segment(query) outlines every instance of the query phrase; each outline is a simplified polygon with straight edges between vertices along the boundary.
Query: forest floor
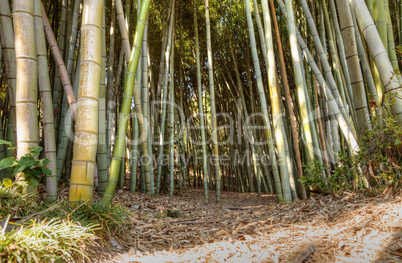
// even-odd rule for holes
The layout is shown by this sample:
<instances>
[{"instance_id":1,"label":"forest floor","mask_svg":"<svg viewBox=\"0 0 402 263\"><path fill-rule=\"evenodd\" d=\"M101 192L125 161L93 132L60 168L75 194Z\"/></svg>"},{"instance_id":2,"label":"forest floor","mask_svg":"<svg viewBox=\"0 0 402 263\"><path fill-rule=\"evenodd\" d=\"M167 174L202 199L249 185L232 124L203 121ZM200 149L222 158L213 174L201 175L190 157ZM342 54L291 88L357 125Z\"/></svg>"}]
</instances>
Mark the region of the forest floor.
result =
<instances>
[{"instance_id":1,"label":"forest floor","mask_svg":"<svg viewBox=\"0 0 402 263\"><path fill-rule=\"evenodd\" d=\"M290 205L277 204L275 195L263 195L259 197L254 193L221 192L221 203L215 204L215 191L209 191L209 200L203 199L203 189L189 189L177 194L170 200L166 195L152 198L138 193L132 194L119 190L114 200L127 206L132 212L132 222L134 227L124 240L120 240L121 246L114 242L117 253L113 253L112 259L100 261L115 262L385 262L402 262L402 192L396 193L390 190L373 197L350 193L339 195L316 196Z\"/></svg>"}]
</instances>

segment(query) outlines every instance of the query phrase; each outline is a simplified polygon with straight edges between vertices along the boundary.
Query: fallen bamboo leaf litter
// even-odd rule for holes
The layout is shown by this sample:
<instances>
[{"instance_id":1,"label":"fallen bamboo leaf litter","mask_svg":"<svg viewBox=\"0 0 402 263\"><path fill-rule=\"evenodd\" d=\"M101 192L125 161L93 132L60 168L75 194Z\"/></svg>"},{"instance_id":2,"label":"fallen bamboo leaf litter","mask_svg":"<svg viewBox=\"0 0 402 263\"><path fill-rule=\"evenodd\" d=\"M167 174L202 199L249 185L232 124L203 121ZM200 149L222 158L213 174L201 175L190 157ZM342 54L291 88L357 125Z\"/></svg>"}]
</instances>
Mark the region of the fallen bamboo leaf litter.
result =
<instances>
[{"instance_id":1,"label":"fallen bamboo leaf litter","mask_svg":"<svg viewBox=\"0 0 402 263\"><path fill-rule=\"evenodd\" d=\"M132 208L134 228L129 239L133 241L126 246L129 252L116 254L110 262L290 262L305 257L308 262L374 262L383 260L390 262L402 262L402 198L401 194L390 194L371 197L346 192L340 196L316 196L304 201L299 201L290 205L278 205L274 196L266 195L259 197L253 193L236 193L228 192L222 193L221 203L216 204L213 200L204 200L202 190L192 189L170 199L163 195L151 198L141 194L121 193L115 196L115 201L131 206L138 205L138 209ZM180 210L180 218L171 218L166 216L166 210Z\"/></svg>"}]
</instances>

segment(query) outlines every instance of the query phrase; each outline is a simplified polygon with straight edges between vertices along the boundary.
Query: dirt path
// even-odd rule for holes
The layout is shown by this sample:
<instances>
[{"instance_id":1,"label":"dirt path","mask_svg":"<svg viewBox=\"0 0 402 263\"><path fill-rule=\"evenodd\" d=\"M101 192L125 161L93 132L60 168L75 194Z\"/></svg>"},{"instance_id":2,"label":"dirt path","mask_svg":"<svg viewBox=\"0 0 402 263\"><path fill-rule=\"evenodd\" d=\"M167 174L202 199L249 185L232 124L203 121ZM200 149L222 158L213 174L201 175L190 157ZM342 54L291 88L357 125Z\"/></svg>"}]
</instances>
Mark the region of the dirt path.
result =
<instances>
[{"instance_id":1,"label":"dirt path","mask_svg":"<svg viewBox=\"0 0 402 263\"><path fill-rule=\"evenodd\" d=\"M190 189L170 199L165 196L151 198L140 194L118 193L115 200L128 205L133 212L133 229L123 242L126 253L120 253L109 262L285 262L295 262L303 253L307 256L309 249L316 248L308 262L402 262L402 195L386 194L374 197L367 197L346 193L342 196L332 196L318 197L286 206L277 204L275 196L265 195L259 198L254 193L222 193L220 204L214 203L214 192L210 191L210 200L203 200L203 190Z\"/></svg>"}]
</instances>

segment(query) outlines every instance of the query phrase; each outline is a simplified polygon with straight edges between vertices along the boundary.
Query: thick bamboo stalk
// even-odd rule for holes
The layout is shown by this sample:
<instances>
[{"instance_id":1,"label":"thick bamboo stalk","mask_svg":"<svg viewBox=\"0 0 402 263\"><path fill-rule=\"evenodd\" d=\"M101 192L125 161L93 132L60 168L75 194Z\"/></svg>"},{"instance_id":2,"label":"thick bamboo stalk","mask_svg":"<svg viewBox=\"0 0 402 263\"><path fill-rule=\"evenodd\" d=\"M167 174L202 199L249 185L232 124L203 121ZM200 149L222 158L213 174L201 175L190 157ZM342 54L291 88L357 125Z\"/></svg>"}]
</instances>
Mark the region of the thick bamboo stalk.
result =
<instances>
[{"instance_id":1,"label":"thick bamboo stalk","mask_svg":"<svg viewBox=\"0 0 402 263\"><path fill-rule=\"evenodd\" d=\"M15 37L16 72L16 110L17 132L17 142L18 148L16 157L20 158L29 152L29 148L38 146L39 139L38 132L37 105L37 78L38 74L35 35L35 20L34 16L35 8L35 0L17 0L13 2L13 17ZM34 193L35 189L27 184L21 176L19 179L23 187L23 192L28 193Z\"/></svg>"},{"instance_id":2,"label":"thick bamboo stalk","mask_svg":"<svg viewBox=\"0 0 402 263\"><path fill-rule=\"evenodd\" d=\"M93 196L95 165L96 167L96 158L98 134L98 117L99 91L101 71L102 15L103 17L103 0L84 0L84 4L81 31L81 48L80 81L77 105L77 116L75 138L74 145L73 160L71 171L71 175L69 199L70 202L76 202L92 200Z\"/></svg>"},{"instance_id":3,"label":"thick bamboo stalk","mask_svg":"<svg viewBox=\"0 0 402 263\"><path fill-rule=\"evenodd\" d=\"M369 111L363 77L361 70L357 48L357 45L355 37L354 27L349 2L346 0L338 0L337 5L341 30L344 39L346 44L345 53L348 66L351 70L350 78L352 83L353 93L353 97L354 105L356 113L357 121L357 127L358 135L362 133L366 130L371 130Z\"/></svg>"},{"instance_id":4,"label":"thick bamboo stalk","mask_svg":"<svg viewBox=\"0 0 402 263\"><path fill-rule=\"evenodd\" d=\"M396 77L391 63L378 31L377 30L373 20L369 14L369 12L363 0L348 0L356 16L357 21L361 32L366 41L368 47L375 63L383 85L386 86L386 90L395 92L398 97L401 97L402 92L399 88L399 83ZM402 99L396 99L394 104L391 107L393 113L397 115L399 125L402 125Z\"/></svg>"},{"instance_id":5,"label":"thick bamboo stalk","mask_svg":"<svg viewBox=\"0 0 402 263\"><path fill-rule=\"evenodd\" d=\"M45 155L50 161L46 168L51 169L51 175L46 176L47 196L51 201L57 199L57 167L56 146L53 111L51 87L48 67L46 43L42 17L41 4L40 0L35 0L35 36L38 65L38 73L39 89L42 102L42 116L44 139L44 149Z\"/></svg>"}]
</instances>

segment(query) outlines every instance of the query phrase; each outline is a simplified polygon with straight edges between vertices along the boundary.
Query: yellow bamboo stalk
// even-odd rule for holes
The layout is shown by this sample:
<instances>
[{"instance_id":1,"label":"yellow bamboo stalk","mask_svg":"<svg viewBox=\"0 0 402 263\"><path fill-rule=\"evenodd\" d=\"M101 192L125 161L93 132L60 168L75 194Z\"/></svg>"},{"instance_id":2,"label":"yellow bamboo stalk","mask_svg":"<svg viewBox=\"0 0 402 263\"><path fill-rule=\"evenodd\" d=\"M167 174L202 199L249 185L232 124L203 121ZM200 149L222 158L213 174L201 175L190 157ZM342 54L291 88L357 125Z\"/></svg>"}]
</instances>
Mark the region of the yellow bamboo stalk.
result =
<instances>
[{"instance_id":1,"label":"yellow bamboo stalk","mask_svg":"<svg viewBox=\"0 0 402 263\"><path fill-rule=\"evenodd\" d=\"M81 31L81 46L80 81L77 104L76 123L76 128L70 186L69 201L74 202L92 200L93 196L94 175L96 162L97 145L98 135L98 115L99 93L101 70L101 45L102 35L101 31L103 11L103 0L85 0L84 2Z\"/></svg>"},{"instance_id":2,"label":"yellow bamboo stalk","mask_svg":"<svg viewBox=\"0 0 402 263\"><path fill-rule=\"evenodd\" d=\"M38 146L39 137L38 133L37 104L37 58L35 38L34 15L34 0L17 0L13 2L14 33L15 35L16 73L16 110L17 132L17 141L18 145L17 156L19 158L30 152L28 148ZM24 193L33 193L35 189L27 185L22 178L20 178Z\"/></svg>"}]
</instances>

